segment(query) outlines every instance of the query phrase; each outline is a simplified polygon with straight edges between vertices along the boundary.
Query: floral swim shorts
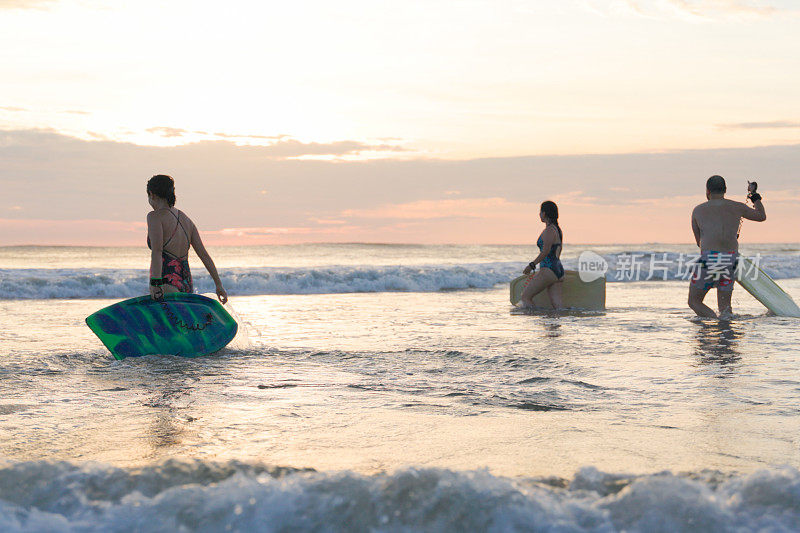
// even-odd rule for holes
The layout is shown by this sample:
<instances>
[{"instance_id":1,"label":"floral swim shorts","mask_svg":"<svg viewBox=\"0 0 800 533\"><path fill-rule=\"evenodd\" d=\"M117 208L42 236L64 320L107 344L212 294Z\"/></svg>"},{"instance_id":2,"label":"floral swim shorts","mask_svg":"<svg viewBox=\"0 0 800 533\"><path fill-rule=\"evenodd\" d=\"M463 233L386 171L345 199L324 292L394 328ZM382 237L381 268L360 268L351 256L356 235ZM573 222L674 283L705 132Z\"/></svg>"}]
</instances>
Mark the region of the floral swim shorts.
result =
<instances>
[{"instance_id":1,"label":"floral swim shorts","mask_svg":"<svg viewBox=\"0 0 800 533\"><path fill-rule=\"evenodd\" d=\"M708 251L701 254L690 282L690 287L702 290L707 290L716 287L723 291L732 291L735 279L735 272L738 261L738 253L734 252L728 252Z\"/></svg>"}]
</instances>

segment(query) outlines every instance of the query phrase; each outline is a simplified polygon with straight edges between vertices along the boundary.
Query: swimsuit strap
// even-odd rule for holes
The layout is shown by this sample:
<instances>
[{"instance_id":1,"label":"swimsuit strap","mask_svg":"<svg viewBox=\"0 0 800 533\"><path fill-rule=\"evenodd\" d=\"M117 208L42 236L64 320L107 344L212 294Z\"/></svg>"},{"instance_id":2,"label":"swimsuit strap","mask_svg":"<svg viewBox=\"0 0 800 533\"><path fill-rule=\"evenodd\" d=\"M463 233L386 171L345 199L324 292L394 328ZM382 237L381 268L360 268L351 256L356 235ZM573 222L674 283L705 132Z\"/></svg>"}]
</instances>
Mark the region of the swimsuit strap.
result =
<instances>
[{"instance_id":1,"label":"swimsuit strap","mask_svg":"<svg viewBox=\"0 0 800 533\"><path fill-rule=\"evenodd\" d=\"M552 255L556 259L557 257L554 252L558 249L557 248L562 246L562 243L556 243L550 246L552 247L548 253L548 257ZM544 243L543 238L541 234L537 240L537 246L541 251L543 248ZM563 240L563 236L560 230L557 225L555 226L559 233L559 237ZM553 224L548 224L549 226Z\"/></svg>"},{"instance_id":2,"label":"swimsuit strap","mask_svg":"<svg viewBox=\"0 0 800 533\"><path fill-rule=\"evenodd\" d=\"M551 249L549 253L553 254L557 248L561 246L561 243L556 243L552 245L551 244ZM543 247L544 242L541 236L537 241L537 247L541 250Z\"/></svg>"},{"instance_id":3,"label":"swimsuit strap","mask_svg":"<svg viewBox=\"0 0 800 533\"><path fill-rule=\"evenodd\" d=\"M177 231L179 225L184 233L190 245L189 234L183 226L178 215L171 210L168 212L173 215L176 219L177 223L170 237L164 243L162 249L169 243L174 236ZM174 257L178 258L178 256L165 251L165 253L168 253ZM183 255L188 257L188 248L186 254Z\"/></svg>"},{"instance_id":4,"label":"swimsuit strap","mask_svg":"<svg viewBox=\"0 0 800 533\"><path fill-rule=\"evenodd\" d=\"M551 248L547 256L551 256L557 259L555 253L558 247L562 246L562 243L556 243L552 245L551 244ZM537 245L542 251L544 242L541 235L537 241ZM559 235L563 240L563 237L559 231ZM552 224L548 224L549 227ZM556 226L557 230L559 228Z\"/></svg>"},{"instance_id":5,"label":"swimsuit strap","mask_svg":"<svg viewBox=\"0 0 800 533\"><path fill-rule=\"evenodd\" d=\"M190 237L184 226L183 226L179 216L174 213L173 214L176 218L178 225L180 226L184 233L187 239L187 242L190 242ZM176 229L177 231L177 226ZM188 249L187 252L188 254Z\"/></svg>"},{"instance_id":6,"label":"swimsuit strap","mask_svg":"<svg viewBox=\"0 0 800 533\"><path fill-rule=\"evenodd\" d=\"M163 246L166 246L171 240L174 236L177 230L178 225L176 223L176 225L172 233L168 239L163 243ZM167 211L172 214L172 215L178 217L170 210Z\"/></svg>"}]
</instances>

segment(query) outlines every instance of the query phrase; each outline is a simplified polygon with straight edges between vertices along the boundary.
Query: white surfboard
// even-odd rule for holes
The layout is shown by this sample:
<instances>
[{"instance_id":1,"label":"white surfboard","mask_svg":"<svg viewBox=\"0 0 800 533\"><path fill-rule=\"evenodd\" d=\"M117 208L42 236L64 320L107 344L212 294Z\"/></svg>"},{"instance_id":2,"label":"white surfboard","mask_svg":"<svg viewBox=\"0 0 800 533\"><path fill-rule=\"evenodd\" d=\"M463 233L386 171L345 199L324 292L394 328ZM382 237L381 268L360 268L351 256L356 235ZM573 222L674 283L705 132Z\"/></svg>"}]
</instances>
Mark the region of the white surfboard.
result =
<instances>
[{"instance_id":1,"label":"white surfboard","mask_svg":"<svg viewBox=\"0 0 800 533\"><path fill-rule=\"evenodd\" d=\"M782 289L765 273L756 265L747 258L740 256L736 274L738 283L769 310L777 316L794 317L800 318L800 308L788 294Z\"/></svg>"},{"instance_id":2,"label":"white surfboard","mask_svg":"<svg viewBox=\"0 0 800 533\"><path fill-rule=\"evenodd\" d=\"M562 298L564 307L594 310L605 310L605 285L606 281L604 277L586 283L580 279L577 271L566 271L562 286ZM511 281L510 286L510 301L515 306L520 302L523 290L534 274L521 276ZM533 301L536 307L553 309L546 292L545 290L535 296Z\"/></svg>"}]
</instances>

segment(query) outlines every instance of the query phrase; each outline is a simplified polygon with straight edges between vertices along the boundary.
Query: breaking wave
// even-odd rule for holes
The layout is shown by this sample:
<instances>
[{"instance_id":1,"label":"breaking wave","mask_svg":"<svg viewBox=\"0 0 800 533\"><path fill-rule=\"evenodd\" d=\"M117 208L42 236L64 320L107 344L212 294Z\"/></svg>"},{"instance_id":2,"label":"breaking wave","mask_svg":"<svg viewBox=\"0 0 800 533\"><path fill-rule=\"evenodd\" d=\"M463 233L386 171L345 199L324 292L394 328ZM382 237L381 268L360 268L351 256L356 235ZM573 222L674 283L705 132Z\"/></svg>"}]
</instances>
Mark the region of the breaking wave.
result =
<instances>
[{"instance_id":1,"label":"breaking wave","mask_svg":"<svg viewBox=\"0 0 800 533\"><path fill-rule=\"evenodd\" d=\"M507 283L520 274L526 264L519 262L479 263L401 266L397 265L375 266L326 266L311 268L271 267L222 269L221 275L226 288L231 295L263 295L316 294L365 292L432 292L448 290L486 289ZM135 269L0 269L0 299L129 298L147 293L147 271ZM602 256L608 264L607 281L612 282L688 279L686 264L689 257L674 253L626 252ZM774 279L800 278L800 256L796 255L761 256L759 263L762 269ZM195 287L197 292L213 292L213 284L206 272L195 270ZM566 269L577 269L577 259L564 259Z\"/></svg>"},{"instance_id":2,"label":"breaking wave","mask_svg":"<svg viewBox=\"0 0 800 533\"><path fill-rule=\"evenodd\" d=\"M221 277L228 292L233 295L288 294L314 294L368 292L429 292L491 287L509 281L522 267L515 263L418 266L335 266L315 268L236 268L223 271ZM56 298L128 298L147 293L147 270L24 269L0 269L0 299L23 298L47 299ZM195 287L198 292L213 292L213 284L209 276L204 273L195 276Z\"/></svg>"},{"instance_id":3,"label":"breaking wave","mask_svg":"<svg viewBox=\"0 0 800 533\"><path fill-rule=\"evenodd\" d=\"M350 471L327 473L236 462L168 461L139 468L117 468L105 465L38 462L17 463L0 469L0 530L7 532L59 531L374 531L378 532L451 531L582 531L617 532L797 531L800 520L800 471L794 468L762 470L746 475L728 475L710 471L688 474L621 475L604 473L588 466L570 478L504 478L482 471L457 472L448 470L407 468L390 474L361 475Z\"/></svg>"}]
</instances>

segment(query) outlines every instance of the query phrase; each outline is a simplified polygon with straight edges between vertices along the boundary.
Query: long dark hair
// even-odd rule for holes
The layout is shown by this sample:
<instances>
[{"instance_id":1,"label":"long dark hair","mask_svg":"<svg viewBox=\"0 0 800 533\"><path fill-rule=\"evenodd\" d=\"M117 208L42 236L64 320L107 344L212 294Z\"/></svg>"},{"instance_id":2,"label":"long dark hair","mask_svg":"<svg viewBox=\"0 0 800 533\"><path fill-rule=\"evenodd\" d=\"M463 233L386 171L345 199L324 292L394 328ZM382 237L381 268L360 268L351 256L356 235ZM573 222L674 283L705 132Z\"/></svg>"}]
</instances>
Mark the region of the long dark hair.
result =
<instances>
[{"instance_id":1,"label":"long dark hair","mask_svg":"<svg viewBox=\"0 0 800 533\"><path fill-rule=\"evenodd\" d=\"M147 192L166 200L171 208L174 206L176 200L174 182L173 178L167 175L155 175L148 180L147 185Z\"/></svg>"},{"instance_id":2,"label":"long dark hair","mask_svg":"<svg viewBox=\"0 0 800 533\"><path fill-rule=\"evenodd\" d=\"M563 243L563 234L558 222L559 213L557 205L553 202L548 200L543 202L540 207L540 209L545 215L549 220L552 223L556 226L559 236L561 242Z\"/></svg>"}]
</instances>

